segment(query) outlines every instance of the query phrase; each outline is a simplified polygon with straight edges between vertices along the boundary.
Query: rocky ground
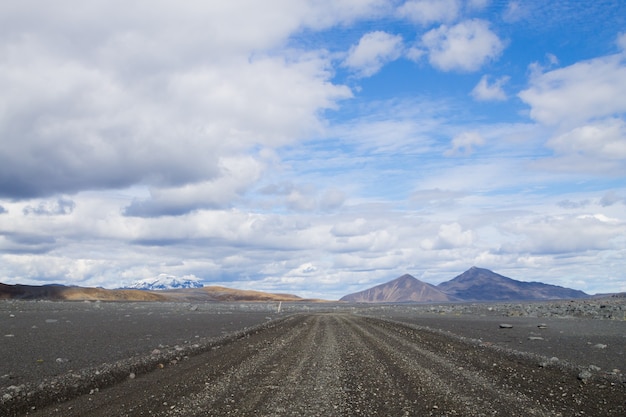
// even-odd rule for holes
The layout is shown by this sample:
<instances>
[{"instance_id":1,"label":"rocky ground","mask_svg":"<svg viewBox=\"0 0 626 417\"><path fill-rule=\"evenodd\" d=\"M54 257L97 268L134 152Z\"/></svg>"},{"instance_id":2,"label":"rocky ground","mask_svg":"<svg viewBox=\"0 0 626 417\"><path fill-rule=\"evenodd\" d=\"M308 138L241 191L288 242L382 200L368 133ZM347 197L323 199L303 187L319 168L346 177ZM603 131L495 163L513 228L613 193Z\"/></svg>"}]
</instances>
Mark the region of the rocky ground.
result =
<instances>
[{"instance_id":1,"label":"rocky ground","mask_svg":"<svg viewBox=\"0 0 626 417\"><path fill-rule=\"evenodd\" d=\"M389 415L481 416L485 415L594 416L626 415L626 386L624 377L626 342L625 299L541 303L373 306L369 305L284 305L279 315L276 304L226 305L146 305L120 304L102 306L47 303L45 307L11 303L0 304L0 329L4 332L3 357L23 364L2 375L0 415L129 416L262 415L266 416ZM38 320L38 328L62 323L62 317L72 317L71 343L60 331L53 340L27 340L48 347L77 344L90 338L112 348L119 343L125 347L107 357L93 356L89 348L60 357L58 373L40 374L27 370L42 365L22 350L5 350L28 330L27 321L14 325L21 314ZM68 311L86 312L89 307L101 313L92 315L71 315ZM85 338L86 329L95 326L101 330Z\"/></svg>"}]
</instances>

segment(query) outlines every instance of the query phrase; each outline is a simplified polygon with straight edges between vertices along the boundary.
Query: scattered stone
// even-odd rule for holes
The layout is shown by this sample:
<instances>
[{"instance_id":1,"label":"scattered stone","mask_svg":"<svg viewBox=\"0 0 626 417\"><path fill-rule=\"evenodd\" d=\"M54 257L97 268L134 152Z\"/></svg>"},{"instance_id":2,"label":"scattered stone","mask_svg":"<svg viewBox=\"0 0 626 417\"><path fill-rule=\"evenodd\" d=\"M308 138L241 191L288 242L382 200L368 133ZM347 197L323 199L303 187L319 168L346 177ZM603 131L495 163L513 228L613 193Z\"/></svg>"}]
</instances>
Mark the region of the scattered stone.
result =
<instances>
[{"instance_id":1,"label":"scattered stone","mask_svg":"<svg viewBox=\"0 0 626 417\"><path fill-rule=\"evenodd\" d=\"M589 365L588 369L593 372L598 372L602 369L600 367L593 365Z\"/></svg>"},{"instance_id":2,"label":"scattered stone","mask_svg":"<svg viewBox=\"0 0 626 417\"><path fill-rule=\"evenodd\" d=\"M595 345L594 344L593 348L600 349L606 349L607 346L608 345L599 343Z\"/></svg>"},{"instance_id":3,"label":"scattered stone","mask_svg":"<svg viewBox=\"0 0 626 417\"><path fill-rule=\"evenodd\" d=\"M12 334L5 334L5 337L10 338L14 337L16 335Z\"/></svg>"},{"instance_id":4,"label":"scattered stone","mask_svg":"<svg viewBox=\"0 0 626 417\"><path fill-rule=\"evenodd\" d=\"M61 357L57 358L56 358L55 362L59 364L63 364L69 362L69 359L65 358L59 358Z\"/></svg>"},{"instance_id":5,"label":"scattered stone","mask_svg":"<svg viewBox=\"0 0 626 417\"><path fill-rule=\"evenodd\" d=\"M530 336L529 335L528 340L544 340L544 338L539 336Z\"/></svg>"},{"instance_id":6,"label":"scattered stone","mask_svg":"<svg viewBox=\"0 0 626 417\"><path fill-rule=\"evenodd\" d=\"M541 329L546 329L548 327L547 324L543 323L540 324L539 323L537 327Z\"/></svg>"},{"instance_id":7,"label":"scattered stone","mask_svg":"<svg viewBox=\"0 0 626 417\"><path fill-rule=\"evenodd\" d=\"M158 349L154 349L151 353L151 355L156 355L154 356L161 354L161 351Z\"/></svg>"},{"instance_id":8,"label":"scattered stone","mask_svg":"<svg viewBox=\"0 0 626 417\"><path fill-rule=\"evenodd\" d=\"M129 375L130 380L131 379L135 379L136 378L136 374L131 372Z\"/></svg>"},{"instance_id":9,"label":"scattered stone","mask_svg":"<svg viewBox=\"0 0 626 417\"><path fill-rule=\"evenodd\" d=\"M46 319L45 322L48 323L56 323L59 321L56 319Z\"/></svg>"},{"instance_id":10,"label":"scattered stone","mask_svg":"<svg viewBox=\"0 0 626 417\"><path fill-rule=\"evenodd\" d=\"M592 373L588 370L582 370L578 375L578 379L584 382L585 382L590 378L592 377Z\"/></svg>"},{"instance_id":11,"label":"scattered stone","mask_svg":"<svg viewBox=\"0 0 626 417\"><path fill-rule=\"evenodd\" d=\"M504 323L502 323L498 326L502 329L509 329L513 328L513 325Z\"/></svg>"}]
</instances>

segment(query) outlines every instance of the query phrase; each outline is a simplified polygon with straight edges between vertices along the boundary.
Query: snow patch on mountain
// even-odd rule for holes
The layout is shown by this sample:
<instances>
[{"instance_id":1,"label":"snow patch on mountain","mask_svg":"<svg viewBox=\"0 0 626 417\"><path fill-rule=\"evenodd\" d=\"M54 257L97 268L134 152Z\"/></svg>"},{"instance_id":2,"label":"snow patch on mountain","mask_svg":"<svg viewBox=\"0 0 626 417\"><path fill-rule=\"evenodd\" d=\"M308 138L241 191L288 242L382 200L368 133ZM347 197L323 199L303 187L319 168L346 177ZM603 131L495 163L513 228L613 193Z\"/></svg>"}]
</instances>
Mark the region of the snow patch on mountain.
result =
<instances>
[{"instance_id":1,"label":"snow patch on mountain","mask_svg":"<svg viewBox=\"0 0 626 417\"><path fill-rule=\"evenodd\" d=\"M156 277L149 278L138 280L125 289L155 290L181 289L190 288L200 288L204 286L197 277L191 275L180 277L165 274L161 274Z\"/></svg>"}]
</instances>

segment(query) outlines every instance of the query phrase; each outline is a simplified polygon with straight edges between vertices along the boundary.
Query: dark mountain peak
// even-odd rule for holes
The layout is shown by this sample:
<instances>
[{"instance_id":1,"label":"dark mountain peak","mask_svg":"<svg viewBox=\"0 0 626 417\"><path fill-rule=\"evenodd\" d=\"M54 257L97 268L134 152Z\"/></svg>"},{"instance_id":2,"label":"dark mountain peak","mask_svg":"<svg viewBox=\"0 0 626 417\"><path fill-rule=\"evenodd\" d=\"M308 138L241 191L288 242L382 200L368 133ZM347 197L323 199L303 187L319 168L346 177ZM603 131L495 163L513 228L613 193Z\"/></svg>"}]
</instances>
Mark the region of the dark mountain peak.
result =
<instances>
[{"instance_id":1,"label":"dark mountain peak","mask_svg":"<svg viewBox=\"0 0 626 417\"><path fill-rule=\"evenodd\" d=\"M479 280L511 280L511 278L506 277L502 275L496 273L488 269L472 266L471 268L459 275L454 278L448 282L463 282Z\"/></svg>"},{"instance_id":2,"label":"dark mountain peak","mask_svg":"<svg viewBox=\"0 0 626 417\"><path fill-rule=\"evenodd\" d=\"M453 296L470 301L522 300L534 300L568 298L583 298L588 296L584 292L538 282L525 282L515 280L486 269L473 266L473 267L449 281L440 284L436 287Z\"/></svg>"},{"instance_id":3,"label":"dark mountain peak","mask_svg":"<svg viewBox=\"0 0 626 417\"><path fill-rule=\"evenodd\" d=\"M405 274L390 281L359 292L347 295L341 298L341 301L360 302L442 302L455 300L455 297L450 297L432 285L421 281L409 274Z\"/></svg>"}]
</instances>

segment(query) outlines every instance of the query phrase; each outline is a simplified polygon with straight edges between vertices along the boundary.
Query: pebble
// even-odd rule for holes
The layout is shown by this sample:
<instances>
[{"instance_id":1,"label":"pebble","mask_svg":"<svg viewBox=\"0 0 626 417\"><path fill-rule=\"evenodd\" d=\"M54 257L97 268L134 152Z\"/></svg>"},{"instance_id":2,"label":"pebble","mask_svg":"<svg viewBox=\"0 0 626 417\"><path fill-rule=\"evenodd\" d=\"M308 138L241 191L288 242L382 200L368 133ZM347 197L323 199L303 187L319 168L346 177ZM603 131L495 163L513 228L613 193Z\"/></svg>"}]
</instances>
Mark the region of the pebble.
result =
<instances>
[{"instance_id":1,"label":"pebble","mask_svg":"<svg viewBox=\"0 0 626 417\"><path fill-rule=\"evenodd\" d=\"M539 323L537 327L541 329L546 329L548 327L547 324L541 323L540 325Z\"/></svg>"},{"instance_id":2,"label":"pebble","mask_svg":"<svg viewBox=\"0 0 626 417\"><path fill-rule=\"evenodd\" d=\"M593 348L600 349L604 349L608 346L605 344L597 343L599 344L594 345Z\"/></svg>"},{"instance_id":3,"label":"pebble","mask_svg":"<svg viewBox=\"0 0 626 417\"><path fill-rule=\"evenodd\" d=\"M530 336L529 335L528 340L544 340L544 338L543 337L535 336Z\"/></svg>"},{"instance_id":4,"label":"pebble","mask_svg":"<svg viewBox=\"0 0 626 417\"><path fill-rule=\"evenodd\" d=\"M503 323L498 326L502 329L508 329L513 328L513 325L504 323Z\"/></svg>"}]
</instances>

